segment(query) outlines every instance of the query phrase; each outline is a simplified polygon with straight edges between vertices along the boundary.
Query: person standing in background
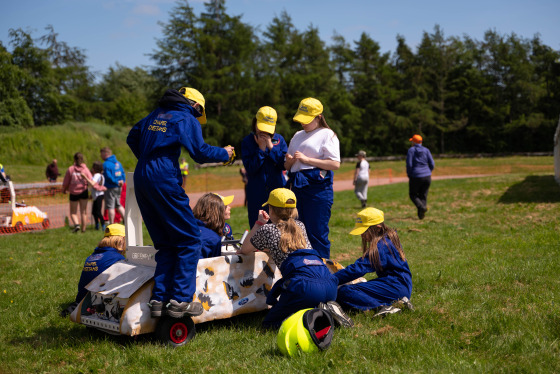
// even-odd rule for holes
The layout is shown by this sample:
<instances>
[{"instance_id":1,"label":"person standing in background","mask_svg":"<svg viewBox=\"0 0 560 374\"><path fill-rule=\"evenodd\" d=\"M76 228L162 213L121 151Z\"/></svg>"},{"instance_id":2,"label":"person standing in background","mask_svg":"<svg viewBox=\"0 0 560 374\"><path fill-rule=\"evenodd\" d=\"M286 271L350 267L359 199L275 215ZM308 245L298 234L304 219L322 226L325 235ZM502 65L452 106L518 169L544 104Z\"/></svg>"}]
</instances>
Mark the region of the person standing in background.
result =
<instances>
[{"instance_id":1,"label":"person standing in background","mask_svg":"<svg viewBox=\"0 0 560 374\"><path fill-rule=\"evenodd\" d=\"M91 190L92 202L92 216L94 217L95 227L96 230L99 230L100 226L103 231L105 228L105 221L103 216L103 212L102 208L104 200L104 191L106 191L106 187L104 185L104 180L102 163L99 161L95 161L92 166L93 179L88 179L86 175L82 174L84 178L92 188Z\"/></svg>"},{"instance_id":2,"label":"person standing in background","mask_svg":"<svg viewBox=\"0 0 560 374\"><path fill-rule=\"evenodd\" d=\"M51 163L47 166L46 171L46 176L47 180L51 183L55 183L57 179L58 175L59 177L60 175L57 163L57 159L53 159Z\"/></svg>"},{"instance_id":3,"label":"person standing in background","mask_svg":"<svg viewBox=\"0 0 560 374\"><path fill-rule=\"evenodd\" d=\"M10 179L8 177L5 173L3 165L0 162L0 181L4 182L8 182L6 181Z\"/></svg>"},{"instance_id":4,"label":"person standing in background","mask_svg":"<svg viewBox=\"0 0 560 374\"><path fill-rule=\"evenodd\" d=\"M92 175L84 162L84 158L82 153L78 152L74 156L74 163L68 169L65 175L63 183L63 193L69 192L70 208L70 217L74 226L72 230L75 233L79 231L86 232L87 214L87 206L89 194L88 191L88 185L86 179L92 179ZM78 217L78 206L81 214Z\"/></svg>"},{"instance_id":5,"label":"person standing in background","mask_svg":"<svg viewBox=\"0 0 560 374\"><path fill-rule=\"evenodd\" d=\"M186 160L185 158L181 158L179 167L180 166L182 177L182 186L186 191L187 176L188 178L189 170L189 165Z\"/></svg>"},{"instance_id":6,"label":"person standing in background","mask_svg":"<svg viewBox=\"0 0 560 374\"><path fill-rule=\"evenodd\" d=\"M428 209L427 202L428 191L431 183L431 175L435 165L430 150L422 145L423 138L420 135L416 134L408 140L414 144L408 150L406 161L406 169L409 180L409 196L411 200L417 208L418 219L423 219Z\"/></svg>"},{"instance_id":7,"label":"person standing in background","mask_svg":"<svg viewBox=\"0 0 560 374\"><path fill-rule=\"evenodd\" d=\"M118 161L115 155L112 154L112 150L108 147L105 147L100 150L100 154L103 161L103 173L105 180L105 186L107 189L104 195L106 207L108 213L109 223L112 224L115 222L115 212L118 211L121 216L124 217L125 211L120 202L122 187L125 181L125 172L122 166Z\"/></svg>"},{"instance_id":8,"label":"person standing in background","mask_svg":"<svg viewBox=\"0 0 560 374\"><path fill-rule=\"evenodd\" d=\"M358 162L356 166L353 182L354 186L354 191L358 199L360 200L362 208L365 208L367 204L367 196L369 180L369 169L370 167L368 162L365 158L367 153L361 149L356 155L358 159Z\"/></svg>"}]
</instances>

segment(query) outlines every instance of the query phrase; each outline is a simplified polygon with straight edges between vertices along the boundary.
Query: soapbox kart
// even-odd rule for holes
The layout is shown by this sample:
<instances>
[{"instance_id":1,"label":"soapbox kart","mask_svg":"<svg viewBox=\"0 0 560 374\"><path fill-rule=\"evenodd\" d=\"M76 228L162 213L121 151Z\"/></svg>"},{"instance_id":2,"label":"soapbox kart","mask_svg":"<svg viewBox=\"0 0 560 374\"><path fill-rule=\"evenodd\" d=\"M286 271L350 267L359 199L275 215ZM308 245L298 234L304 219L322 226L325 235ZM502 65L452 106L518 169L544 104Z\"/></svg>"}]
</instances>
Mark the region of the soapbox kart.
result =
<instances>
[{"instance_id":1,"label":"soapbox kart","mask_svg":"<svg viewBox=\"0 0 560 374\"><path fill-rule=\"evenodd\" d=\"M143 245L141 216L136 199L133 178L133 173L129 173L125 210L125 225L127 245L126 260L114 264L88 284L86 288L89 292L70 315L72 321L115 335L122 334L132 336L153 332L164 343L174 346L184 345L195 336L195 324L268 309L266 297L275 281L281 278L281 274L271 258L265 252L258 252L248 255L237 255L236 250L243 240L222 242L222 256L199 260L196 278L196 290L193 300L201 302L204 310L200 316L176 319L168 316L152 318L148 304L153 286L153 277L156 264L154 258L156 251L153 247ZM332 272L341 269L340 265L329 260L327 264Z\"/></svg>"},{"instance_id":2,"label":"soapbox kart","mask_svg":"<svg viewBox=\"0 0 560 374\"><path fill-rule=\"evenodd\" d=\"M2 203L0 209L0 230L6 230L12 232L20 232L24 230L24 226L36 225L40 224L45 229L50 226L50 222L46 213L34 206L27 206L23 203L17 203L15 190L12 181L8 181L1 183L1 195L7 197L2 199Z\"/></svg>"}]
</instances>

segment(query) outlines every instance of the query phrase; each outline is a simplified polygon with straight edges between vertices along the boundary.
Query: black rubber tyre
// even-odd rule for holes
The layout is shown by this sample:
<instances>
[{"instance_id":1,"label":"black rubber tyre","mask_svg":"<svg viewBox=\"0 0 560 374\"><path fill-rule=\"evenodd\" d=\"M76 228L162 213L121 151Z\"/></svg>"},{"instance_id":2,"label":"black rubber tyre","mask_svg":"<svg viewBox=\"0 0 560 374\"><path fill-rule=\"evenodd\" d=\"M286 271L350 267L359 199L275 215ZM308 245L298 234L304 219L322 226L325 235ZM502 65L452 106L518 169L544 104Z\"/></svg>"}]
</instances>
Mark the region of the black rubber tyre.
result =
<instances>
[{"instance_id":1,"label":"black rubber tyre","mask_svg":"<svg viewBox=\"0 0 560 374\"><path fill-rule=\"evenodd\" d=\"M43 230L44 229L46 229L50 227L50 220L48 219L44 219L42 223Z\"/></svg>"},{"instance_id":2,"label":"black rubber tyre","mask_svg":"<svg viewBox=\"0 0 560 374\"><path fill-rule=\"evenodd\" d=\"M23 230L23 223L21 222L16 222L15 226L14 227L15 231L18 232L22 232Z\"/></svg>"},{"instance_id":3,"label":"black rubber tyre","mask_svg":"<svg viewBox=\"0 0 560 374\"><path fill-rule=\"evenodd\" d=\"M190 341L196 334L195 325L191 318L187 317L179 318L173 318L169 316L162 316L159 321L155 333L157 338L162 342L173 347L179 347L184 345Z\"/></svg>"}]
</instances>

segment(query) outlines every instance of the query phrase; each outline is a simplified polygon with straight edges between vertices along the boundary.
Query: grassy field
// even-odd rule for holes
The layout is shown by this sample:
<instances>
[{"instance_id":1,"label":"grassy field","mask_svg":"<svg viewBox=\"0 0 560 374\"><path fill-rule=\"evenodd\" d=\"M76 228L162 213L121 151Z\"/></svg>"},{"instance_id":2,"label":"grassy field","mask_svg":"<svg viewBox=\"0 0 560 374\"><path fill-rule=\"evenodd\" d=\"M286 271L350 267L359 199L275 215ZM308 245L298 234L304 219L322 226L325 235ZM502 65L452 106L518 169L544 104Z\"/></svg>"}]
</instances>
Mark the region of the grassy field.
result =
<instances>
[{"instance_id":1,"label":"grassy field","mask_svg":"<svg viewBox=\"0 0 560 374\"><path fill-rule=\"evenodd\" d=\"M370 203L385 211L387 224L397 228L413 274L412 301L416 309L374 320L371 313L350 313L357 326L352 329L337 329L330 349L321 353L288 358L282 356L276 348L276 332L261 332L260 325L265 312L197 325L197 337L184 347L175 350L160 345L149 336L133 338L89 333L86 328L58 317L59 308L73 300L83 261L92 251L101 236L93 230L73 235L64 228L0 237L0 372L17 373L40 372L86 373L141 372L291 373L456 372L560 372L560 188L552 176L552 158L525 158L505 166L497 159L463 160L463 167L450 160L437 161L439 173L448 168L456 174L473 174L467 170L476 165L476 174L506 174L464 179L433 181L429 198L430 209L423 221L419 221L407 196L407 185L403 183L370 188ZM360 256L360 238L347 235L359 206L352 191L336 192L331 223L332 257L346 265ZM246 224L246 209L233 208L231 223L236 233ZM402 165L389 163L378 167L400 169ZM352 173L352 164L344 172Z\"/></svg>"}]
</instances>

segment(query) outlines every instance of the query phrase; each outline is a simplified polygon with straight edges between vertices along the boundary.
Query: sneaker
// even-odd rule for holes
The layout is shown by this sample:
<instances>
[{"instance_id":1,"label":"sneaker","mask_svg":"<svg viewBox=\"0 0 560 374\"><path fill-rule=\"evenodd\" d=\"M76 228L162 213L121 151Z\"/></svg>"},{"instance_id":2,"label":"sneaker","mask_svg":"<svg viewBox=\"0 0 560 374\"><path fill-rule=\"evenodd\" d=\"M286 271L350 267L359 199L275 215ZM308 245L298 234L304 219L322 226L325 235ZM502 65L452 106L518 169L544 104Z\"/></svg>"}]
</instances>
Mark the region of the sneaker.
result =
<instances>
[{"instance_id":1,"label":"sneaker","mask_svg":"<svg viewBox=\"0 0 560 374\"><path fill-rule=\"evenodd\" d=\"M318 308L329 311L332 316L339 325L348 328L353 327L354 323L350 317L345 313L340 305L334 301L329 301L326 303L320 303Z\"/></svg>"},{"instance_id":2,"label":"sneaker","mask_svg":"<svg viewBox=\"0 0 560 374\"><path fill-rule=\"evenodd\" d=\"M99 223L95 223L95 230L99 230Z\"/></svg>"},{"instance_id":3,"label":"sneaker","mask_svg":"<svg viewBox=\"0 0 560 374\"><path fill-rule=\"evenodd\" d=\"M175 300L171 299L167 307L167 314L172 317L177 318L181 318L186 315L191 316L198 316L202 314L204 310L201 303L197 302L179 302Z\"/></svg>"},{"instance_id":4,"label":"sneaker","mask_svg":"<svg viewBox=\"0 0 560 374\"><path fill-rule=\"evenodd\" d=\"M403 298L397 300L393 305L401 309L408 309L412 311L414 310L414 306L413 305L407 297L403 297Z\"/></svg>"},{"instance_id":5,"label":"sneaker","mask_svg":"<svg viewBox=\"0 0 560 374\"><path fill-rule=\"evenodd\" d=\"M373 317L384 317L389 314L392 314L397 313L402 311L400 310L402 309L391 306L383 306L379 308L377 312Z\"/></svg>"},{"instance_id":6,"label":"sneaker","mask_svg":"<svg viewBox=\"0 0 560 374\"><path fill-rule=\"evenodd\" d=\"M161 301L154 300L150 300L150 302L148 304L149 308L150 306L151 313L151 317L153 318L162 316L163 302Z\"/></svg>"},{"instance_id":7,"label":"sneaker","mask_svg":"<svg viewBox=\"0 0 560 374\"><path fill-rule=\"evenodd\" d=\"M367 202L366 200L362 200L361 205L362 208L366 208Z\"/></svg>"},{"instance_id":8,"label":"sneaker","mask_svg":"<svg viewBox=\"0 0 560 374\"><path fill-rule=\"evenodd\" d=\"M75 225L73 229L72 230L73 233L78 233L76 232L80 231L80 225Z\"/></svg>"}]
</instances>

